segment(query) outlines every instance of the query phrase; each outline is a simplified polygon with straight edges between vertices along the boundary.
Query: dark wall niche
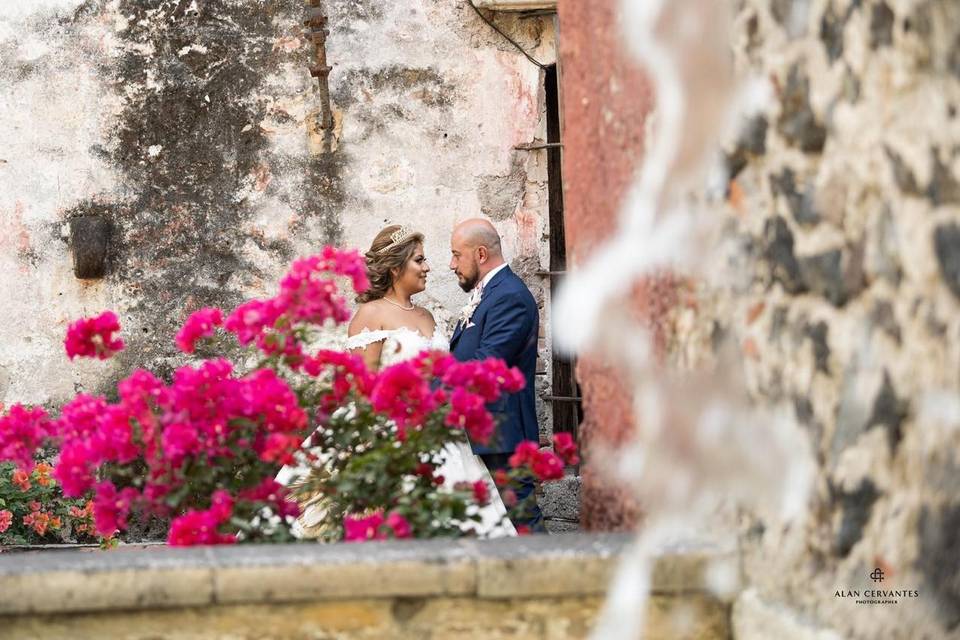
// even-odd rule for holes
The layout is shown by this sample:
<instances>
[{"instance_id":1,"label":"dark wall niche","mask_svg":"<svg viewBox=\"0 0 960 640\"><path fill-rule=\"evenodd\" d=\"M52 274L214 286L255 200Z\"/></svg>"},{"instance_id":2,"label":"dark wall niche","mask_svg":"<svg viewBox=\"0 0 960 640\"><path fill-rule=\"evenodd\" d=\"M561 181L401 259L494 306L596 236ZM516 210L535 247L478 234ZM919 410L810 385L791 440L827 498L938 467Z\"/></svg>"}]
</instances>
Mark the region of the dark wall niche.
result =
<instances>
[{"instance_id":1,"label":"dark wall niche","mask_svg":"<svg viewBox=\"0 0 960 640\"><path fill-rule=\"evenodd\" d=\"M70 219L69 224L74 273L77 278L84 279L97 279L106 276L111 226L109 220L100 215L88 215Z\"/></svg>"}]
</instances>

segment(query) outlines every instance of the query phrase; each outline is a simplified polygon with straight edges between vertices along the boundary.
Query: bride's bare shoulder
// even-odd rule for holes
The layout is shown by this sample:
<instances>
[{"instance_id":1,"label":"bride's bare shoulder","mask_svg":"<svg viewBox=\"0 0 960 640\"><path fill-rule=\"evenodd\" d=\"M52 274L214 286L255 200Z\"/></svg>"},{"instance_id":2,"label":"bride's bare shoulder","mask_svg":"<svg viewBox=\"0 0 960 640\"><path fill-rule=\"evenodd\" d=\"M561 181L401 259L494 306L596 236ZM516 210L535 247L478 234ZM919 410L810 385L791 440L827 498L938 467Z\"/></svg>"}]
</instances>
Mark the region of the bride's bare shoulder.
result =
<instances>
[{"instance_id":1,"label":"bride's bare shoulder","mask_svg":"<svg viewBox=\"0 0 960 640\"><path fill-rule=\"evenodd\" d=\"M356 312L348 325L348 336L352 337L365 329L370 330L379 330L383 328L383 310L376 300L360 304Z\"/></svg>"},{"instance_id":2,"label":"bride's bare shoulder","mask_svg":"<svg viewBox=\"0 0 960 640\"><path fill-rule=\"evenodd\" d=\"M433 313L428 309L422 306L416 306L416 310L421 317L427 318L433 321L434 319Z\"/></svg>"}]
</instances>

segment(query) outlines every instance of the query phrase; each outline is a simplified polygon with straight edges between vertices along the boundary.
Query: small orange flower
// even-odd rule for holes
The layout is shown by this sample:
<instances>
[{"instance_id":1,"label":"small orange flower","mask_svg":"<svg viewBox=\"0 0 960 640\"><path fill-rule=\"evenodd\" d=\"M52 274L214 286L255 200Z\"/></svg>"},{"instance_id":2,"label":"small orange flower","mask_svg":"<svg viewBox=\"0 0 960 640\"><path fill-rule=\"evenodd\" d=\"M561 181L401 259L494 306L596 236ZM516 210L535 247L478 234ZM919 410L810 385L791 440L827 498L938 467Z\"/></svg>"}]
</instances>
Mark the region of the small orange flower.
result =
<instances>
[{"instance_id":1,"label":"small orange flower","mask_svg":"<svg viewBox=\"0 0 960 640\"><path fill-rule=\"evenodd\" d=\"M12 482L20 488L20 490L25 492L31 488L31 484L29 481L29 477L27 473L19 469L13 471Z\"/></svg>"},{"instance_id":2,"label":"small orange flower","mask_svg":"<svg viewBox=\"0 0 960 640\"><path fill-rule=\"evenodd\" d=\"M45 463L39 463L36 467L34 473L37 483L42 486L49 486L52 481L50 477L50 472L52 471L52 467Z\"/></svg>"},{"instance_id":3,"label":"small orange flower","mask_svg":"<svg viewBox=\"0 0 960 640\"><path fill-rule=\"evenodd\" d=\"M49 514L41 511L35 511L23 518L23 524L32 528L38 535L42 536L46 533L50 519Z\"/></svg>"}]
</instances>

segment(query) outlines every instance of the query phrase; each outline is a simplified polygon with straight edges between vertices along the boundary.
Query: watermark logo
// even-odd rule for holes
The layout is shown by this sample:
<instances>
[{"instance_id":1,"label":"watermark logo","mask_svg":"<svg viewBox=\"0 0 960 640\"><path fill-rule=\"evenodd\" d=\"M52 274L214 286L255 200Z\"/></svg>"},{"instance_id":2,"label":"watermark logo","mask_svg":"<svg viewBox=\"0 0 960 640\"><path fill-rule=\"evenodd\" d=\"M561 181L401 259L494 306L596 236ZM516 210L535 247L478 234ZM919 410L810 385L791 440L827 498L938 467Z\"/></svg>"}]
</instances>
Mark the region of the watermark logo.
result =
<instances>
[{"instance_id":1,"label":"watermark logo","mask_svg":"<svg viewBox=\"0 0 960 640\"><path fill-rule=\"evenodd\" d=\"M919 591L915 589L891 589L876 588L867 590L851 589L844 589L835 591L835 597L839 599L850 599L859 605L897 605L903 602L919 598ZM881 583L888 577L882 568L877 566L867 576L875 583Z\"/></svg>"}]
</instances>

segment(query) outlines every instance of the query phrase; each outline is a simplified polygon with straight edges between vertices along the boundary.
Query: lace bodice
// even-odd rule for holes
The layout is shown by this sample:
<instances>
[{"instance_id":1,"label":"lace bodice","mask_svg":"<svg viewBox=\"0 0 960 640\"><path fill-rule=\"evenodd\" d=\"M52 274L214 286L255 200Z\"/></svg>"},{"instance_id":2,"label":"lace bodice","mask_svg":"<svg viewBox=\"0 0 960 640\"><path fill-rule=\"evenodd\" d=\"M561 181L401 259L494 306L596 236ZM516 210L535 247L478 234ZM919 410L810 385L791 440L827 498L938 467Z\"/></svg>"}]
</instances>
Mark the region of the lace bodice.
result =
<instances>
[{"instance_id":1,"label":"lace bodice","mask_svg":"<svg viewBox=\"0 0 960 640\"><path fill-rule=\"evenodd\" d=\"M448 351L450 347L449 339L438 327L432 337L426 337L420 331L404 327L387 330L371 330L365 327L359 333L347 339L346 348L351 349L362 348L374 342L383 341L380 359L380 367L386 367L412 358L422 351L427 350L437 350Z\"/></svg>"}]
</instances>

